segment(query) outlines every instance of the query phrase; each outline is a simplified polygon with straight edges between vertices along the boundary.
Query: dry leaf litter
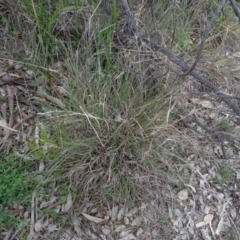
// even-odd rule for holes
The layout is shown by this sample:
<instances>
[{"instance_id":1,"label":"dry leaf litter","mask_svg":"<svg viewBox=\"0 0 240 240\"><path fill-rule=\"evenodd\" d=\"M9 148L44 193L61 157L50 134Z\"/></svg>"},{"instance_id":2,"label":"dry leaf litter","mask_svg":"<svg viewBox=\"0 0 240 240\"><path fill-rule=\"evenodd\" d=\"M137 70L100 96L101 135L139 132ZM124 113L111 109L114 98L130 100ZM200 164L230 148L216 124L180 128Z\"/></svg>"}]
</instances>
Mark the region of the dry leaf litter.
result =
<instances>
[{"instance_id":1,"label":"dry leaf litter","mask_svg":"<svg viewBox=\"0 0 240 240\"><path fill-rule=\"evenodd\" d=\"M198 155L193 151L186 154L184 163L179 164L176 174L186 174L182 189L173 190L164 189L165 199L158 196L147 203L143 203L133 208L115 205L112 209L105 208L101 209L97 204L90 202L86 204L80 214L76 214L72 211L74 207L71 192L67 197L66 202L59 201L59 195L49 194L50 200L45 200L44 194L37 196L34 192L32 199L32 208L30 212L25 207L17 204L10 210L16 217L20 217L31 223L31 225L27 239L50 239L55 236L58 240L91 239L117 240L137 239L141 240L160 239L172 239L176 240L193 239L226 239L234 230L240 240L240 199L240 166L239 135L239 118L231 115L226 108L216 102L192 96L186 91L186 102L178 102L183 114L187 112L198 117L199 122L189 121L184 122L189 128L184 129L184 134L191 136L191 129L196 129L202 136L192 140L195 146L199 146L198 151L202 153ZM2 99L7 100L0 103L3 117L0 122L1 126L1 144L7 147L8 152L14 146L24 144L28 140L38 141L41 122L35 120L33 113L37 112L37 102L43 100L55 105L59 108L64 107L60 99L47 95L46 91L40 87L35 97L26 87L21 85L10 85L0 88ZM209 131L200 126L217 119L218 123L225 120L235 129L230 138L226 135L222 135L223 142L209 140ZM63 228L55 223L51 216L44 216L36 209L50 209L58 213L69 215L68 227ZM220 171L225 157L224 164L232 169L233 174L231 180L222 183ZM22 231L11 228L0 234L1 239L7 240L19 235ZM1 72L1 76L10 81L22 79L21 74ZM17 95L19 100L20 111L16 111L13 102ZM39 164L39 179L44 169L44 161ZM9 107L11 116L8 122L6 116L6 103ZM66 97L67 93L62 85L59 89L60 94ZM195 85L186 83L186 89L196 89ZM28 69L24 69L30 80L33 73ZM17 64L14 71L20 71L23 67ZM205 94L206 98L211 99L211 95ZM167 232L168 238L162 233ZM48 146L43 146L47 152ZM207 139L206 145L202 142Z\"/></svg>"}]
</instances>

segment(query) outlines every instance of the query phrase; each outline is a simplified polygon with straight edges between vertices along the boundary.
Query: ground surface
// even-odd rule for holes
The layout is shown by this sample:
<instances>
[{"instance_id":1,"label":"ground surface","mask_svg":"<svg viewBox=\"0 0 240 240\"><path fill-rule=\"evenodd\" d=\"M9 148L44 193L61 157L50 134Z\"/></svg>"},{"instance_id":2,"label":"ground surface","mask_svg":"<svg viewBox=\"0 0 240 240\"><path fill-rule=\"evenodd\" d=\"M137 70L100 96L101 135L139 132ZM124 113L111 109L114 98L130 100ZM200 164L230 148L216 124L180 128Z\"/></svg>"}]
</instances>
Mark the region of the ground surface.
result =
<instances>
[{"instance_id":1,"label":"ground surface","mask_svg":"<svg viewBox=\"0 0 240 240\"><path fill-rule=\"evenodd\" d=\"M99 4L95 1L79 3L78 1L70 6L64 1L58 4L45 2L29 5L27 1L20 1L16 4L9 1L0 1L0 41L0 103L1 107L0 134L1 157L0 162L0 205L2 213L0 217L0 239L60 239L140 240L155 239L240 239L240 116L209 89L192 76L181 77L175 74L181 70L163 54L144 42L136 41L136 35L130 35L133 25L141 32L164 42L181 60L191 64L194 60L201 37L211 15L210 9L216 9L217 4L210 1L197 1L186 4L176 1L175 5L166 1L152 5L146 1L131 3L129 15L123 13L119 5ZM230 6L226 5L216 24L212 29L196 71L208 79L240 106L239 97L240 83L239 72L240 50L238 43L240 36L240 25ZM125 22L126 16L136 18L136 25Z\"/></svg>"}]
</instances>

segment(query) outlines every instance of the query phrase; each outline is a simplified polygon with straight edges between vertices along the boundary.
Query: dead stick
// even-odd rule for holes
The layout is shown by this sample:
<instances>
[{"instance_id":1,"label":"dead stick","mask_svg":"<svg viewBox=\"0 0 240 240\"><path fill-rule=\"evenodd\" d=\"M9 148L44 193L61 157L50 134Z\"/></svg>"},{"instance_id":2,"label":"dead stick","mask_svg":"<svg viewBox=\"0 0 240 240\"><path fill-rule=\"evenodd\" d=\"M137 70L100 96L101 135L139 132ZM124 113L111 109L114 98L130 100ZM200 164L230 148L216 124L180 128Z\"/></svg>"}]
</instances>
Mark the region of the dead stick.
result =
<instances>
[{"instance_id":1,"label":"dead stick","mask_svg":"<svg viewBox=\"0 0 240 240\"><path fill-rule=\"evenodd\" d=\"M202 77L200 74L195 71L193 71L189 74L191 75L195 78L201 83L205 86L210 89L220 98L229 106L231 107L236 114L240 115L240 109L237 104L237 102L233 99L229 98L229 96L223 93L211 82L206 78ZM171 61L181 67L183 71L187 71L189 68L189 66L181 59L177 57L169 50L165 47L159 44L154 40L150 38L144 37L141 39L148 43L155 49L160 51L168 57L170 61Z\"/></svg>"}]
</instances>

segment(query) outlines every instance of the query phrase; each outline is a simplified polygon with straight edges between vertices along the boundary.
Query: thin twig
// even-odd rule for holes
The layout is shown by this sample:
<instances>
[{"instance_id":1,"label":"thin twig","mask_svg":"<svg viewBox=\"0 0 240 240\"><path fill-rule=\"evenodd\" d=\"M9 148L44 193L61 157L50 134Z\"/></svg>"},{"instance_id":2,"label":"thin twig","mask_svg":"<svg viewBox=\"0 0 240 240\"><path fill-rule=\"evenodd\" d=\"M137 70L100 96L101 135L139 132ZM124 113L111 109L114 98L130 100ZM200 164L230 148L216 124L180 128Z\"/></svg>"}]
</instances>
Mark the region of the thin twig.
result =
<instances>
[{"instance_id":1,"label":"thin twig","mask_svg":"<svg viewBox=\"0 0 240 240\"><path fill-rule=\"evenodd\" d=\"M197 53L197 56L193 64L187 71L182 74L179 74L179 76L185 76L190 74L195 68L201 57L204 45L206 41L211 29L213 24L216 20L223 8L226 0L222 0L222 1L219 5L217 9L213 15L207 26L203 35L199 49Z\"/></svg>"},{"instance_id":2,"label":"thin twig","mask_svg":"<svg viewBox=\"0 0 240 240\"><path fill-rule=\"evenodd\" d=\"M206 87L210 89L221 99L230 107L232 108L234 112L238 115L240 115L240 109L234 99L229 98L229 96L223 93L210 81L206 78L200 75L200 74L193 70L190 74L191 75L195 78L202 84ZM160 51L165 55L169 58L168 59L174 63L179 66L185 71L189 70L189 66L182 60L184 59L179 58L175 55L167 48L160 44L155 40L152 38L147 37L142 35L141 39L152 46L153 49L156 50Z\"/></svg>"},{"instance_id":3,"label":"thin twig","mask_svg":"<svg viewBox=\"0 0 240 240\"><path fill-rule=\"evenodd\" d=\"M124 12L125 20L129 33L134 34L136 38L143 41L148 44L149 44L153 51L159 51L161 52L168 57L168 59L177 65L180 66L185 73L189 71L190 76L191 75L195 78L202 84L206 87L210 89L221 99L238 115L240 115L240 109L235 99L230 99L229 96L221 92L216 85L215 85L210 81L206 78L200 75L200 74L193 70L190 71L188 70L192 68L185 63L183 59L179 58L175 55L167 48L162 44L161 44L156 40L147 36L143 35L141 35L139 30L136 27L136 22L132 13L131 12L130 8L129 8L127 0L120 0L120 5L121 3L123 14ZM214 22L222 8L225 3L225 0L222 0L218 8L213 17L213 22Z\"/></svg>"}]
</instances>

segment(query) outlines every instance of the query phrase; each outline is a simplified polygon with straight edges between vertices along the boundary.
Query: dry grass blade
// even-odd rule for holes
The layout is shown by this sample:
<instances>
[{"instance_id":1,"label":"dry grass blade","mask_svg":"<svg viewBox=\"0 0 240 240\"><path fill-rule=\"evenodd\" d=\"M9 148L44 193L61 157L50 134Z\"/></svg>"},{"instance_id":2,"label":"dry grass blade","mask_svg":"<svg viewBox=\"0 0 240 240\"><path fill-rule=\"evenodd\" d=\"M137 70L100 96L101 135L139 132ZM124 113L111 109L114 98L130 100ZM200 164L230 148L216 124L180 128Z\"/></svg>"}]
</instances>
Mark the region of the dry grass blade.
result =
<instances>
[{"instance_id":1,"label":"dry grass blade","mask_svg":"<svg viewBox=\"0 0 240 240\"><path fill-rule=\"evenodd\" d=\"M88 121L95 133L98 139L102 146L103 148L104 146L104 145L101 140L96 130L92 124L90 120L89 115L92 119L93 118L97 121L98 121L97 118L96 118L90 114L88 114L84 111L82 107L80 105L80 109L82 110Z\"/></svg>"},{"instance_id":2,"label":"dry grass blade","mask_svg":"<svg viewBox=\"0 0 240 240\"><path fill-rule=\"evenodd\" d=\"M3 240L7 240L11 239L11 236L13 232L13 228L10 228L7 232L7 233Z\"/></svg>"}]
</instances>

